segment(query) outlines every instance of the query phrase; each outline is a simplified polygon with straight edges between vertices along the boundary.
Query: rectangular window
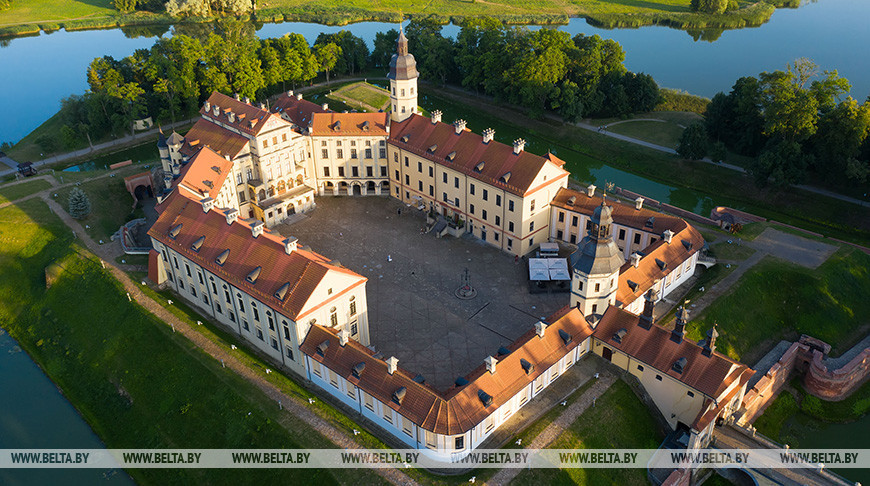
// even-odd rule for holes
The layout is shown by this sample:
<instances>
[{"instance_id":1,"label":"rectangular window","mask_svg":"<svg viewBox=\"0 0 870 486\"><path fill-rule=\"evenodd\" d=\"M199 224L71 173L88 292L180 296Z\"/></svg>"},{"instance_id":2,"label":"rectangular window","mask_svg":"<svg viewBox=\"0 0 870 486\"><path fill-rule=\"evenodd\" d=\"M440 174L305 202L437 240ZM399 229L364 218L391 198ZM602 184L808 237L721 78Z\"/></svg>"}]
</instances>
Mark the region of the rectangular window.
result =
<instances>
[{"instance_id":1,"label":"rectangular window","mask_svg":"<svg viewBox=\"0 0 870 486\"><path fill-rule=\"evenodd\" d=\"M637 365L637 370L641 372L645 371L644 370L644 367L641 365Z\"/></svg>"},{"instance_id":2,"label":"rectangular window","mask_svg":"<svg viewBox=\"0 0 870 486\"><path fill-rule=\"evenodd\" d=\"M409 159L406 155L404 158L404 161L405 167L409 167Z\"/></svg>"},{"instance_id":3,"label":"rectangular window","mask_svg":"<svg viewBox=\"0 0 870 486\"><path fill-rule=\"evenodd\" d=\"M422 181L418 181L418 191L421 192L423 191L423 185Z\"/></svg>"},{"instance_id":4,"label":"rectangular window","mask_svg":"<svg viewBox=\"0 0 870 486\"><path fill-rule=\"evenodd\" d=\"M413 425L411 421L406 418L402 417L404 416L399 415L399 419L402 423L402 429L405 434L410 437L412 437L412 431Z\"/></svg>"},{"instance_id":5,"label":"rectangular window","mask_svg":"<svg viewBox=\"0 0 870 486\"><path fill-rule=\"evenodd\" d=\"M328 372L329 374L329 379L330 383L333 387L338 388L338 380L337 376L334 371L330 369Z\"/></svg>"},{"instance_id":6,"label":"rectangular window","mask_svg":"<svg viewBox=\"0 0 870 486\"><path fill-rule=\"evenodd\" d=\"M373 167L369 166L367 166L366 169L366 176L369 177L373 177Z\"/></svg>"},{"instance_id":7,"label":"rectangular window","mask_svg":"<svg viewBox=\"0 0 870 486\"><path fill-rule=\"evenodd\" d=\"M382 166L381 168L380 166L380 177L387 177L387 168L386 166Z\"/></svg>"},{"instance_id":8,"label":"rectangular window","mask_svg":"<svg viewBox=\"0 0 870 486\"><path fill-rule=\"evenodd\" d=\"M454 179L454 184L455 188L459 188L459 179L460 178L456 177Z\"/></svg>"},{"instance_id":9,"label":"rectangular window","mask_svg":"<svg viewBox=\"0 0 870 486\"><path fill-rule=\"evenodd\" d=\"M444 172L443 174L442 172L443 179L443 183L445 183L445 185L448 181L448 177L446 172Z\"/></svg>"},{"instance_id":10,"label":"rectangular window","mask_svg":"<svg viewBox=\"0 0 870 486\"><path fill-rule=\"evenodd\" d=\"M195 298L197 295L196 288L191 283L191 287L190 289L191 293Z\"/></svg>"},{"instance_id":11,"label":"rectangular window","mask_svg":"<svg viewBox=\"0 0 870 486\"><path fill-rule=\"evenodd\" d=\"M430 167L429 165L428 170L429 177L434 177L434 169L431 165Z\"/></svg>"},{"instance_id":12,"label":"rectangular window","mask_svg":"<svg viewBox=\"0 0 870 486\"><path fill-rule=\"evenodd\" d=\"M244 330L249 331L249 326L248 322L244 319L242 319L242 326Z\"/></svg>"},{"instance_id":13,"label":"rectangular window","mask_svg":"<svg viewBox=\"0 0 870 486\"><path fill-rule=\"evenodd\" d=\"M496 206L499 207L501 206L501 195L496 194Z\"/></svg>"},{"instance_id":14,"label":"rectangular window","mask_svg":"<svg viewBox=\"0 0 870 486\"><path fill-rule=\"evenodd\" d=\"M349 383L347 383L347 396L352 399L356 400L356 388L353 384Z\"/></svg>"},{"instance_id":15,"label":"rectangular window","mask_svg":"<svg viewBox=\"0 0 870 486\"><path fill-rule=\"evenodd\" d=\"M640 244L641 237L640 233L635 233L634 239L634 243L636 244Z\"/></svg>"},{"instance_id":16,"label":"rectangular window","mask_svg":"<svg viewBox=\"0 0 870 486\"><path fill-rule=\"evenodd\" d=\"M510 232L514 232L514 222L510 221L508 224L508 231Z\"/></svg>"},{"instance_id":17,"label":"rectangular window","mask_svg":"<svg viewBox=\"0 0 870 486\"><path fill-rule=\"evenodd\" d=\"M256 327L256 334L258 338L262 341L264 340L264 336L262 330L258 327Z\"/></svg>"},{"instance_id":18,"label":"rectangular window","mask_svg":"<svg viewBox=\"0 0 870 486\"><path fill-rule=\"evenodd\" d=\"M619 232L618 239L620 240L624 240L625 238L625 233L626 235L625 229L620 229Z\"/></svg>"},{"instance_id":19,"label":"rectangular window","mask_svg":"<svg viewBox=\"0 0 870 486\"><path fill-rule=\"evenodd\" d=\"M386 158L386 149L384 148L380 148L379 151L379 158L383 159Z\"/></svg>"},{"instance_id":20,"label":"rectangular window","mask_svg":"<svg viewBox=\"0 0 870 486\"><path fill-rule=\"evenodd\" d=\"M418 162L418 173L422 173L422 163L420 162Z\"/></svg>"},{"instance_id":21,"label":"rectangular window","mask_svg":"<svg viewBox=\"0 0 870 486\"><path fill-rule=\"evenodd\" d=\"M434 449L437 447L437 435L427 430L425 432L425 443L427 448Z\"/></svg>"},{"instance_id":22,"label":"rectangular window","mask_svg":"<svg viewBox=\"0 0 870 486\"><path fill-rule=\"evenodd\" d=\"M469 187L469 190L471 195L475 195L475 187L474 183L471 183Z\"/></svg>"},{"instance_id":23,"label":"rectangular window","mask_svg":"<svg viewBox=\"0 0 870 486\"><path fill-rule=\"evenodd\" d=\"M392 409L385 405L383 407L383 417L385 421L393 425Z\"/></svg>"},{"instance_id":24,"label":"rectangular window","mask_svg":"<svg viewBox=\"0 0 870 486\"><path fill-rule=\"evenodd\" d=\"M337 158L342 159L343 157L343 149L337 149Z\"/></svg>"},{"instance_id":25,"label":"rectangular window","mask_svg":"<svg viewBox=\"0 0 870 486\"><path fill-rule=\"evenodd\" d=\"M398 162L399 161L398 156L398 152L394 152L394 162Z\"/></svg>"},{"instance_id":26,"label":"rectangular window","mask_svg":"<svg viewBox=\"0 0 870 486\"><path fill-rule=\"evenodd\" d=\"M460 206L460 202L459 198L455 198L455 206L458 207Z\"/></svg>"},{"instance_id":27,"label":"rectangular window","mask_svg":"<svg viewBox=\"0 0 870 486\"><path fill-rule=\"evenodd\" d=\"M694 397L695 396L693 392L691 391L687 391L687 396L692 397Z\"/></svg>"},{"instance_id":28,"label":"rectangular window","mask_svg":"<svg viewBox=\"0 0 870 486\"><path fill-rule=\"evenodd\" d=\"M350 302L349 311L350 316L352 316L356 315L357 310L355 301L351 301L353 302Z\"/></svg>"},{"instance_id":29,"label":"rectangular window","mask_svg":"<svg viewBox=\"0 0 870 486\"><path fill-rule=\"evenodd\" d=\"M271 337L271 347L276 350L278 350L278 344L277 340L273 337Z\"/></svg>"},{"instance_id":30,"label":"rectangular window","mask_svg":"<svg viewBox=\"0 0 870 486\"><path fill-rule=\"evenodd\" d=\"M329 157L329 153L328 149L322 149L322 158L324 159L328 159Z\"/></svg>"},{"instance_id":31,"label":"rectangular window","mask_svg":"<svg viewBox=\"0 0 870 486\"><path fill-rule=\"evenodd\" d=\"M253 315L255 321L259 321L259 317L258 308L255 306L257 305L252 305L252 309Z\"/></svg>"},{"instance_id":32,"label":"rectangular window","mask_svg":"<svg viewBox=\"0 0 870 486\"><path fill-rule=\"evenodd\" d=\"M287 358L291 360L294 360L293 352L289 346L285 346L285 353Z\"/></svg>"},{"instance_id":33,"label":"rectangular window","mask_svg":"<svg viewBox=\"0 0 870 486\"><path fill-rule=\"evenodd\" d=\"M400 180L400 173L397 169L395 172L395 180L398 181Z\"/></svg>"},{"instance_id":34,"label":"rectangular window","mask_svg":"<svg viewBox=\"0 0 870 486\"><path fill-rule=\"evenodd\" d=\"M508 203L508 210L511 212L515 211L514 210L514 202L513 200L509 200Z\"/></svg>"},{"instance_id":35,"label":"rectangular window","mask_svg":"<svg viewBox=\"0 0 870 486\"><path fill-rule=\"evenodd\" d=\"M454 449L456 450L460 450L464 449L464 436L457 436L459 437L455 437L454 444Z\"/></svg>"},{"instance_id":36,"label":"rectangular window","mask_svg":"<svg viewBox=\"0 0 870 486\"><path fill-rule=\"evenodd\" d=\"M662 381L662 376L660 375L656 375L656 380L658 381Z\"/></svg>"},{"instance_id":37,"label":"rectangular window","mask_svg":"<svg viewBox=\"0 0 870 486\"><path fill-rule=\"evenodd\" d=\"M448 197L446 192L444 192L443 195L443 200L444 202L448 202Z\"/></svg>"},{"instance_id":38,"label":"rectangular window","mask_svg":"<svg viewBox=\"0 0 870 486\"><path fill-rule=\"evenodd\" d=\"M482 219L485 220L487 219L487 212L486 210L482 210Z\"/></svg>"},{"instance_id":39,"label":"rectangular window","mask_svg":"<svg viewBox=\"0 0 870 486\"><path fill-rule=\"evenodd\" d=\"M469 210L470 214L474 215L475 213L475 208L473 204L470 204L469 206Z\"/></svg>"},{"instance_id":40,"label":"rectangular window","mask_svg":"<svg viewBox=\"0 0 870 486\"><path fill-rule=\"evenodd\" d=\"M367 159L371 159L372 157L372 149L370 148L366 148L365 151L365 158Z\"/></svg>"},{"instance_id":41,"label":"rectangular window","mask_svg":"<svg viewBox=\"0 0 870 486\"><path fill-rule=\"evenodd\" d=\"M374 411L374 407L373 398L372 396L364 392L362 392L363 394L365 407L371 411Z\"/></svg>"},{"instance_id":42,"label":"rectangular window","mask_svg":"<svg viewBox=\"0 0 870 486\"><path fill-rule=\"evenodd\" d=\"M355 149L351 149L351 157L352 159L356 159L358 158L357 154L357 150Z\"/></svg>"},{"instance_id":43,"label":"rectangular window","mask_svg":"<svg viewBox=\"0 0 870 486\"><path fill-rule=\"evenodd\" d=\"M356 178L359 177L359 171L358 167L354 166L352 168L351 166L352 177Z\"/></svg>"},{"instance_id":44,"label":"rectangular window","mask_svg":"<svg viewBox=\"0 0 870 486\"><path fill-rule=\"evenodd\" d=\"M429 185L429 195L430 197L434 197L434 187L431 185Z\"/></svg>"},{"instance_id":45,"label":"rectangular window","mask_svg":"<svg viewBox=\"0 0 870 486\"><path fill-rule=\"evenodd\" d=\"M351 323L350 329L350 333L352 336L356 336L358 333L358 325L355 321Z\"/></svg>"},{"instance_id":46,"label":"rectangular window","mask_svg":"<svg viewBox=\"0 0 870 486\"><path fill-rule=\"evenodd\" d=\"M230 320L231 322L235 322L235 315L231 310L229 313Z\"/></svg>"},{"instance_id":47,"label":"rectangular window","mask_svg":"<svg viewBox=\"0 0 870 486\"><path fill-rule=\"evenodd\" d=\"M313 373L319 377L322 377L321 367L320 363L313 363L312 369Z\"/></svg>"},{"instance_id":48,"label":"rectangular window","mask_svg":"<svg viewBox=\"0 0 870 486\"><path fill-rule=\"evenodd\" d=\"M406 174L405 177L405 185L409 185L409 175Z\"/></svg>"},{"instance_id":49,"label":"rectangular window","mask_svg":"<svg viewBox=\"0 0 870 486\"><path fill-rule=\"evenodd\" d=\"M339 166L338 169L338 176L340 177L344 177L345 175L344 167L343 166Z\"/></svg>"},{"instance_id":50,"label":"rectangular window","mask_svg":"<svg viewBox=\"0 0 870 486\"><path fill-rule=\"evenodd\" d=\"M483 189L482 199L485 201L488 201L488 191L487 189Z\"/></svg>"},{"instance_id":51,"label":"rectangular window","mask_svg":"<svg viewBox=\"0 0 870 486\"><path fill-rule=\"evenodd\" d=\"M564 222L564 219L565 213L560 211L559 213L558 211L558 222Z\"/></svg>"},{"instance_id":52,"label":"rectangular window","mask_svg":"<svg viewBox=\"0 0 870 486\"><path fill-rule=\"evenodd\" d=\"M531 221L529 225L529 230L530 232L534 231L534 221Z\"/></svg>"},{"instance_id":53,"label":"rectangular window","mask_svg":"<svg viewBox=\"0 0 870 486\"><path fill-rule=\"evenodd\" d=\"M323 167L324 178L325 177L330 177L330 172L329 167Z\"/></svg>"}]
</instances>

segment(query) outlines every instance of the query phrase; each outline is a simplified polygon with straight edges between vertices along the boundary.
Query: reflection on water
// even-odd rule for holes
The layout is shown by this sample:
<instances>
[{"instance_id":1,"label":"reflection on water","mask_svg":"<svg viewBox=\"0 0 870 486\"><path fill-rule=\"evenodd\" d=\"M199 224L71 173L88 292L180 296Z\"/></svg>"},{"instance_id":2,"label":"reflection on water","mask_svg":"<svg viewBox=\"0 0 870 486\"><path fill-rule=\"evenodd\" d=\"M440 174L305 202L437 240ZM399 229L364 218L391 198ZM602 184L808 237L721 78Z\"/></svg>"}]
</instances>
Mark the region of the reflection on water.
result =
<instances>
[{"instance_id":1,"label":"reflection on water","mask_svg":"<svg viewBox=\"0 0 870 486\"><path fill-rule=\"evenodd\" d=\"M0 329L0 408L0 449L78 448L99 449L104 447L98 438L57 388L10 336ZM133 482L125 472L116 470L108 471L97 469L0 469L0 484L7 486L43 485L76 486L106 485L133 486Z\"/></svg>"}]
</instances>

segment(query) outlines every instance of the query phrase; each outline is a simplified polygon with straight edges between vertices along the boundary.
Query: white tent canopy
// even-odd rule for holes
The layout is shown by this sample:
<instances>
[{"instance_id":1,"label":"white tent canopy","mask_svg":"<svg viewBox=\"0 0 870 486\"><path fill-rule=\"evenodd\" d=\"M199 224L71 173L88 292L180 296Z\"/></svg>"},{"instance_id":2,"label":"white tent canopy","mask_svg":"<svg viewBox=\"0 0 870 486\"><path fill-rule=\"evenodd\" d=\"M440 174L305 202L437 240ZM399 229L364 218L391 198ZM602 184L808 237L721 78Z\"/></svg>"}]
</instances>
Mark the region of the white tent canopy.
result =
<instances>
[{"instance_id":1,"label":"white tent canopy","mask_svg":"<svg viewBox=\"0 0 870 486\"><path fill-rule=\"evenodd\" d=\"M534 281L544 281L553 280L558 281L571 280L570 272L568 271L567 260L563 258L529 258L529 271L530 279Z\"/></svg>"}]
</instances>

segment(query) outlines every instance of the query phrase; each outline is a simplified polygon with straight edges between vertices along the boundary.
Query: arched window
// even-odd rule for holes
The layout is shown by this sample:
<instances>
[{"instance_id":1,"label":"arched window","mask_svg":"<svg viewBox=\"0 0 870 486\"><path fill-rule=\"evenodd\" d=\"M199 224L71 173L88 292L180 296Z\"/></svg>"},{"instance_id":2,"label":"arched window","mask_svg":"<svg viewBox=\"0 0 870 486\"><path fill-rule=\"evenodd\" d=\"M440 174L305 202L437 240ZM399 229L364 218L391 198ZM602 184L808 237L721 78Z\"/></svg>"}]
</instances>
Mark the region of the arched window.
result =
<instances>
[{"instance_id":1,"label":"arched window","mask_svg":"<svg viewBox=\"0 0 870 486\"><path fill-rule=\"evenodd\" d=\"M355 296L351 296L350 301L350 305L349 312L350 316L355 316L357 311L356 307Z\"/></svg>"},{"instance_id":2,"label":"arched window","mask_svg":"<svg viewBox=\"0 0 870 486\"><path fill-rule=\"evenodd\" d=\"M336 307L332 307L329 312L330 312L330 325L335 328L338 324L338 320L337 311Z\"/></svg>"}]
</instances>

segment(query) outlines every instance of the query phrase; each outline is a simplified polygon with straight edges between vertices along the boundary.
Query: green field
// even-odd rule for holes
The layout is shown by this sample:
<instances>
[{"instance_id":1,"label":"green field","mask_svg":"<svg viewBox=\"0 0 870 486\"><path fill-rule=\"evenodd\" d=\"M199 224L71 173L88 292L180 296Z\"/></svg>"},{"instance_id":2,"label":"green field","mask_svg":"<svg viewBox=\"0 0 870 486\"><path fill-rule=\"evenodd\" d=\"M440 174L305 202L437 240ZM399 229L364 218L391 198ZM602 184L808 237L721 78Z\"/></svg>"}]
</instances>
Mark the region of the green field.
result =
<instances>
[{"instance_id":1,"label":"green field","mask_svg":"<svg viewBox=\"0 0 870 486\"><path fill-rule=\"evenodd\" d=\"M0 186L0 203L3 203L16 200L41 191L50 188L51 184L47 181L43 179L38 179L30 181L4 185Z\"/></svg>"},{"instance_id":2,"label":"green field","mask_svg":"<svg viewBox=\"0 0 870 486\"><path fill-rule=\"evenodd\" d=\"M659 434L657 425L644 404L634 394L627 384L622 381L616 381L596 402L596 406L588 409L549 446L554 449L580 449L657 448L662 438ZM513 480L512 485L594 484L644 485L648 484L646 470L642 468L629 468L625 469L540 469L524 470Z\"/></svg>"},{"instance_id":3,"label":"green field","mask_svg":"<svg viewBox=\"0 0 870 486\"><path fill-rule=\"evenodd\" d=\"M251 384L226 369L138 305L127 300L119 283L102 268L90 254L79 254L71 244L71 233L41 200L0 209L0 232L5 238L0 253L0 318L7 330L56 383L109 448L326 448L335 447L307 424L278 409L277 405ZM239 484L243 482L314 484L380 484L382 479L368 471L338 470L144 469L128 471L139 484ZM55 261L65 269L49 290L45 288L44 267Z\"/></svg>"},{"instance_id":4,"label":"green field","mask_svg":"<svg viewBox=\"0 0 870 486\"><path fill-rule=\"evenodd\" d=\"M756 251L748 246L740 245L739 246L736 235L730 244L726 241L711 246L712 253L718 260L742 261L752 256Z\"/></svg>"},{"instance_id":5,"label":"green field","mask_svg":"<svg viewBox=\"0 0 870 486\"><path fill-rule=\"evenodd\" d=\"M760 25L768 20L775 8L772 4L782 1L758 2L738 0L739 10L720 15L697 14L690 10L690 0L659 0L655 2L640 0L539 0L435 1L419 2L411 0L320 0L313 2L302 0L272 0L257 4L256 19L261 22L304 21L338 25L367 20L394 22L409 16L434 16L445 21L470 16L485 16L498 17L510 23L566 23L569 17L585 17L595 24L610 28L661 24L685 29L724 28L735 28ZM0 35L27 35L43 30L100 28L151 23L171 23L178 20L165 15L142 12L122 14L114 10L110 0L97 0L86 2L65 2L58 0L14 0L10 9L0 13Z\"/></svg>"},{"instance_id":6,"label":"green field","mask_svg":"<svg viewBox=\"0 0 870 486\"><path fill-rule=\"evenodd\" d=\"M620 123L616 125L608 127L608 131L628 136L669 148L675 148L684 129L675 124L664 122L641 120Z\"/></svg>"},{"instance_id":7,"label":"green field","mask_svg":"<svg viewBox=\"0 0 870 486\"><path fill-rule=\"evenodd\" d=\"M72 186L57 190L55 200L68 211L69 194L74 187L78 187L88 195L91 203L91 214L80 221L85 230L94 241L102 240L107 243L112 235L125 223L133 219L143 217L144 214L140 208L133 210L133 198L127 190L121 177L105 177L100 179L84 183L79 186Z\"/></svg>"},{"instance_id":8,"label":"green field","mask_svg":"<svg viewBox=\"0 0 870 486\"><path fill-rule=\"evenodd\" d=\"M782 339L796 340L800 334L807 334L831 344L835 356L843 352L864 335L857 330L867 325L870 312L870 255L849 247L842 247L815 271L768 256L748 271L729 293L712 304L688 326L688 336L693 339L701 339L714 322L718 323L720 335L717 341L717 349L733 358L750 363L759 358L774 344Z\"/></svg>"},{"instance_id":9,"label":"green field","mask_svg":"<svg viewBox=\"0 0 870 486\"><path fill-rule=\"evenodd\" d=\"M334 91L329 97L336 98L344 102L348 106L354 107L364 111L372 111L385 110L389 107L390 97L389 92L379 87L365 83L360 82L351 84Z\"/></svg>"}]
</instances>

